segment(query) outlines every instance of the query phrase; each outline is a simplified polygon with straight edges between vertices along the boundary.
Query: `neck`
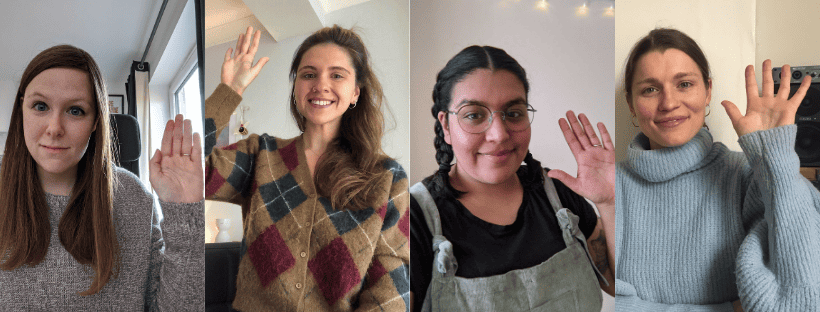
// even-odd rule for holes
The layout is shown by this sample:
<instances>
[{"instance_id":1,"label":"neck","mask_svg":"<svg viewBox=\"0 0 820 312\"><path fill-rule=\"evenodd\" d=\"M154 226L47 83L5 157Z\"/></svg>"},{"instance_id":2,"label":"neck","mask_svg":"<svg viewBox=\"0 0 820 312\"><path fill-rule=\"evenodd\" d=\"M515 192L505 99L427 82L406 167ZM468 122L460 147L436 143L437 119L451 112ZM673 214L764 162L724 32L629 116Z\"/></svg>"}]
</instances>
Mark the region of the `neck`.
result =
<instances>
[{"instance_id":1,"label":"neck","mask_svg":"<svg viewBox=\"0 0 820 312\"><path fill-rule=\"evenodd\" d=\"M38 166L38 174L43 190L47 193L56 195L69 196L76 181L77 168L76 166L61 173L51 173L47 172Z\"/></svg>"},{"instance_id":2,"label":"neck","mask_svg":"<svg viewBox=\"0 0 820 312\"><path fill-rule=\"evenodd\" d=\"M318 155L322 154L330 143L339 135L339 124L328 124L316 125L308 123L303 135L306 149L314 152Z\"/></svg>"},{"instance_id":3,"label":"neck","mask_svg":"<svg viewBox=\"0 0 820 312\"><path fill-rule=\"evenodd\" d=\"M517 174L513 174L503 182L495 184L485 183L468 177L466 173L461 173L456 163L450 173L450 181L455 189L467 192L467 196L472 196L492 198L504 197L506 195L518 193L522 192L523 189Z\"/></svg>"}]
</instances>

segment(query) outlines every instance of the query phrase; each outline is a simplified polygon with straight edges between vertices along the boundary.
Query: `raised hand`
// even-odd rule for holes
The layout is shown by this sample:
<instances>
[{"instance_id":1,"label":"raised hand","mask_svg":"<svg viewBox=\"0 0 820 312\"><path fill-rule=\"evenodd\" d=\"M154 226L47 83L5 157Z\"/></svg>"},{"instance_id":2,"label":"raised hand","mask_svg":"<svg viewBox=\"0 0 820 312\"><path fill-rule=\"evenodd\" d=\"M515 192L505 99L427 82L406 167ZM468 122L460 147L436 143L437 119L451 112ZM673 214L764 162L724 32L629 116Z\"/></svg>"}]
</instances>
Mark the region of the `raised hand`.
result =
<instances>
[{"instance_id":1,"label":"raised hand","mask_svg":"<svg viewBox=\"0 0 820 312\"><path fill-rule=\"evenodd\" d=\"M199 133L192 133L192 128L190 120L184 120L180 113L175 119L168 121L163 135L161 151L157 150L150 161L150 181L160 200L165 202L186 203L200 202L204 197L204 178L202 160L202 151Z\"/></svg>"},{"instance_id":2,"label":"raised hand","mask_svg":"<svg viewBox=\"0 0 820 312\"><path fill-rule=\"evenodd\" d=\"M269 59L268 57L263 57L253 66L254 56L258 49L261 31L257 30L254 34L253 27L249 26L245 34L240 34L237 41L236 50L229 48L226 52L221 73L221 82L229 86L241 96L247 87L256 77Z\"/></svg>"},{"instance_id":3,"label":"raised hand","mask_svg":"<svg viewBox=\"0 0 820 312\"><path fill-rule=\"evenodd\" d=\"M612 141L603 123L597 123L603 142L597 137L594 129L584 114L579 114L580 122L572 111L567 111L567 119L561 118L558 123L577 163L577 177L573 177L561 170L555 169L549 171L548 176L559 180L576 193L590 200L600 207L606 205L614 206L615 163L614 148Z\"/></svg>"},{"instance_id":4,"label":"raised hand","mask_svg":"<svg viewBox=\"0 0 820 312\"><path fill-rule=\"evenodd\" d=\"M744 117L735 104L727 100L721 101L739 137L740 136L760 130L765 130L786 125L794 124L796 112L810 85L810 77L806 76L792 98L788 98L790 91L791 72L789 65L784 65L781 72L781 83L776 96L774 94L774 85L772 77L771 61L767 59L763 63L762 73L763 77L762 81L763 93L759 94L753 64L746 67L745 74L747 101L747 109Z\"/></svg>"}]
</instances>

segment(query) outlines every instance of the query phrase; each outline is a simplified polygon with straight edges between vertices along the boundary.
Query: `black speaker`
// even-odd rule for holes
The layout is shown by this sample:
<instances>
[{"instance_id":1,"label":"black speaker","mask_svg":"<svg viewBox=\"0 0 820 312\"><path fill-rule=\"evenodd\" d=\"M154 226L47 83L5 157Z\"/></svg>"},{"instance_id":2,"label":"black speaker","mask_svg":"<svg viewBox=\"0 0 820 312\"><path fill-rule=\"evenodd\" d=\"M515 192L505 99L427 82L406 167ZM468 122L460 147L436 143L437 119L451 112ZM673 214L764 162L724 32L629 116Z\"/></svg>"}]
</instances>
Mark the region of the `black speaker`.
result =
<instances>
[{"instance_id":1,"label":"black speaker","mask_svg":"<svg viewBox=\"0 0 820 312\"><path fill-rule=\"evenodd\" d=\"M820 167L820 66L796 66L791 68L792 72L790 83L790 98L796 92L805 76L812 76L812 81L806 95L800 105L795 116L795 121L798 127L795 145L795 150L800 159L801 167ZM775 85L775 91L779 90L781 80L780 76L781 72L781 68L773 68L772 74Z\"/></svg>"}]
</instances>

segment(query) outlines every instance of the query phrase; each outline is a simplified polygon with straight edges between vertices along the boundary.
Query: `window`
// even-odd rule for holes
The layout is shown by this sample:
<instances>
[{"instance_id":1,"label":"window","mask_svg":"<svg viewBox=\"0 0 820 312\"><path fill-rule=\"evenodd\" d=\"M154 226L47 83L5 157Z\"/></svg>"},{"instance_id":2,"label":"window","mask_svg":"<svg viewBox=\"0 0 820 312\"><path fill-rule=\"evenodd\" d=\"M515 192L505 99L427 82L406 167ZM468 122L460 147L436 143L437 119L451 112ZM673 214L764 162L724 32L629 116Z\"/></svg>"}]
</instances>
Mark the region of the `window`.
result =
<instances>
[{"instance_id":1,"label":"window","mask_svg":"<svg viewBox=\"0 0 820 312\"><path fill-rule=\"evenodd\" d=\"M193 132L200 132L200 138L203 139L203 127L202 104L200 94L199 73L197 63L193 67L183 81L174 93L175 111L182 114L186 119L190 119L191 121Z\"/></svg>"}]
</instances>

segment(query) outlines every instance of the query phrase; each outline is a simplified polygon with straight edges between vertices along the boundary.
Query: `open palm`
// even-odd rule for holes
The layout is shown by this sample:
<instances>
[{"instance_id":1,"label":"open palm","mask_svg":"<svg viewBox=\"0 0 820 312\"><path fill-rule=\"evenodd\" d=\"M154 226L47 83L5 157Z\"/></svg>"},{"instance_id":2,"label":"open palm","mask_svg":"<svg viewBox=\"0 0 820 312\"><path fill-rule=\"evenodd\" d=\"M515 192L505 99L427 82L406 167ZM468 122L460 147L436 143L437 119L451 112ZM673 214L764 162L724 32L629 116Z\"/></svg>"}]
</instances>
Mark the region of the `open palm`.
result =
<instances>
[{"instance_id":1,"label":"open palm","mask_svg":"<svg viewBox=\"0 0 820 312\"><path fill-rule=\"evenodd\" d=\"M598 128L601 134L602 143L598 138L592 125L584 114L579 114L580 122L572 111L567 111L567 120L560 118L559 125L568 144L577 162L577 177L573 177L562 170L554 169L549 172L548 176L559 180L576 193L590 200L597 205L608 204L614 205L615 164L614 147L610 137L603 123L598 123Z\"/></svg>"},{"instance_id":2,"label":"open palm","mask_svg":"<svg viewBox=\"0 0 820 312\"><path fill-rule=\"evenodd\" d=\"M221 73L221 82L229 86L241 96L245 89L252 82L259 73L264 65L268 62L269 58L265 56L259 60L254 67L253 63L255 55L258 49L261 31L253 32L253 27L248 27L245 34L240 34L237 43L235 51L230 48L226 51Z\"/></svg>"},{"instance_id":3,"label":"open palm","mask_svg":"<svg viewBox=\"0 0 820 312\"><path fill-rule=\"evenodd\" d=\"M163 135L161 151L156 151L150 162L150 182L160 200L165 202L186 203L200 202L204 197L204 178L202 160L202 151L199 133L192 134L192 128L190 120L183 120L183 116L179 114L176 119L168 121Z\"/></svg>"},{"instance_id":4,"label":"open palm","mask_svg":"<svg viewBox=\"0 0 820 312\"><path fill-rule=\"evenodd\" d=\"M747 109L744 117L735 104L727 100L722 103L739 137L740 136L757 131L771 129L777 127L794 124L796 112L800 105L810 85L810 77L806 76L792 98L788 99L790 91L791 71L788 65L783 66L781 74L781 83L777 95L774 94L774 85L772 77L771 61L767 59L763 62L762 75L762 82L763 92L759 94L753 64L746 67L745 74L747 101Z\"/></svg>"}]
</instances>

